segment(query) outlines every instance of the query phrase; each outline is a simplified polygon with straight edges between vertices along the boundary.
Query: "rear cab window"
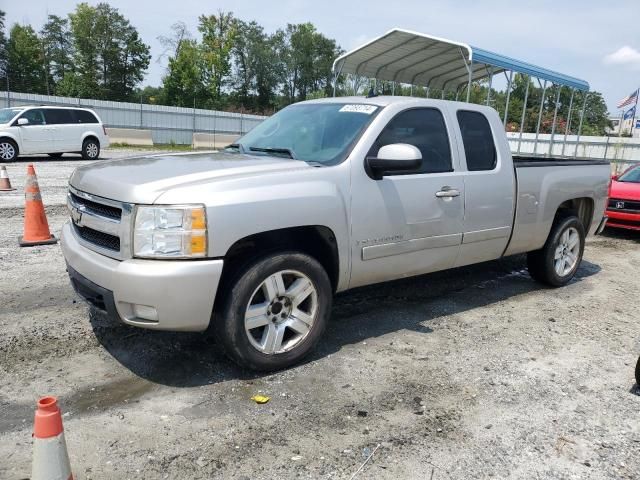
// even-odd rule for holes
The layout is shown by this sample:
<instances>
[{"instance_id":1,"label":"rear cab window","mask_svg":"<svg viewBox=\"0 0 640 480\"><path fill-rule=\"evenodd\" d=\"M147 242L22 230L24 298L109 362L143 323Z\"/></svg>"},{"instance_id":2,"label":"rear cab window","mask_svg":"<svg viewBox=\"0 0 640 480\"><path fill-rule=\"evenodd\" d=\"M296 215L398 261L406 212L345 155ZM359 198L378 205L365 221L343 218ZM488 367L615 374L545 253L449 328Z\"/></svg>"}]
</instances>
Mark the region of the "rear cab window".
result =
<instances>
[{"instance_id":1,"label":"rear cab window","mask_svg":"<svg viewBox=\"0 0 640 480\"><path fill-rule=\"evenodd\" d=\"M497 154L494 140L490 125L485 115L476 111L458 110L457 115L463 142L467 167L468 171L490 171L495 169L497 164Z\"/></svg>"},{"instance_id":2,"label":"rear cab window","mask_svg":"<svg viewBox=\"0 0 640 480\"><path fill-rule=\"evenodd\" d=\"M68 109L64 109L48 108L49 109L44 109L44 113L47 124L53 125L58 124L71 124L76 123L73 118L72 111Z\"/></svg>"}]
</instances>

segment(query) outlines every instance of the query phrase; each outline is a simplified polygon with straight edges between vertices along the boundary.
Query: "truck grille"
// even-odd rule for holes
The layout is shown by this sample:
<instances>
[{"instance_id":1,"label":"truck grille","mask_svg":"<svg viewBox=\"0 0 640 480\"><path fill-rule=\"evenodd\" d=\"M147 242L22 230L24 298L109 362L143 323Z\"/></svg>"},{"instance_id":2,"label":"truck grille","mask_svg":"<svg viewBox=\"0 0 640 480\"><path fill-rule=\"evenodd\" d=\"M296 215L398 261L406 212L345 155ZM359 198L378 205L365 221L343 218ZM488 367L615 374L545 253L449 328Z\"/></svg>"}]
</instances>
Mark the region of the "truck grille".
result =
<instances>
[{"instance_id":1,"label":"truck grille","mask_svg":"<svg viewBox=\"0 0 640 480\"><path fill-rule=\"evenodd\" d=\"M122 209L115 207L98 203L94 201L83 198L77 195L72 192L68 192L73 202L79 207L84 207L86 210L111 219L120 220L122 213Z\"/></svg>"},{"instance_id":2,"label":"truck grille","mask_svg":"<svg viewBox=\"0 0 640 480\"><path fill-rule=\"evenodd\" d=\"M70 186L67 199L67 203L71 216L75 236L85 247L112 258L120 260L131 258L130 241L131 225L133 205L89 194L78 190Z\"/></svg>"},{"instance_id":3,"label":"truck grille","mask_svg":"<svg viewBox=\"0 0 640 480\"><path fill-rule=\"evenodd\" d=\"M640 213L640 201L634 201L621 199L609 198L608 208L612 210L631 213Z\"/></svg>"},{"instance_id":4,"label":"truck grille","mask_svg":"<svg viewBox=\"0 0 640 480\"><path fill-rule=\"evenodd\" d=\"M78 226L74 222L74 227L79 236L86 241L106 249L116 252L120 251L120 238L91 228Z\"/></svg>"}]
</instances>

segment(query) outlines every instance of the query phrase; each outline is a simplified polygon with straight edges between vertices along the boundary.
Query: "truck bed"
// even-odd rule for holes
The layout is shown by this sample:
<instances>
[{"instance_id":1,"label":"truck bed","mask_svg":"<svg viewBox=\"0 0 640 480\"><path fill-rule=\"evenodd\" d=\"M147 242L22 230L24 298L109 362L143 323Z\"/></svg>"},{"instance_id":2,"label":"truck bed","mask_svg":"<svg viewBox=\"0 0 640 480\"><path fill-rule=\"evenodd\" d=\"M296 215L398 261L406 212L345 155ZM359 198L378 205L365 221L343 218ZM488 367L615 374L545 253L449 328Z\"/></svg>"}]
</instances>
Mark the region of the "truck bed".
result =
<instances>
[{"instance_id":1,"label":"truck bed","mask_svg":"<svg viewBox=\"0 0 640 480\"><path fill-rule=\"evenodd\" d=\"M577 158L514 156L513 161L516 180L516 207L512 237L504 255L516 254L538 249L544 245L559 206L570 199L579 199L583 198L592 200L592 213L589 224L585 225L586 234L592 233L596 230L604 213L610 177L610 161Z\"/></svg>"}]
</instances>

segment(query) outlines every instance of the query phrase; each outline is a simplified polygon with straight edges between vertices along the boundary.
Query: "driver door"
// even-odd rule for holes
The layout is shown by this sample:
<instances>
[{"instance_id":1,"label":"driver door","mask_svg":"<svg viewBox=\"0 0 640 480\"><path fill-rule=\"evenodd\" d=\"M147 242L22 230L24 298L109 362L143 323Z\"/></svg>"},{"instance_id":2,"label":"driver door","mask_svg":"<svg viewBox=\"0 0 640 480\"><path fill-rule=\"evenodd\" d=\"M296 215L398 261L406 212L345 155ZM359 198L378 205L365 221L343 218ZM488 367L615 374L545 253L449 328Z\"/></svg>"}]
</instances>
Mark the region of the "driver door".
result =
<instances>
[{"instance_id":1,"label":"driver door","mask_svg":"<svg viewBox=\"0 0 640 480\"><path fill-rule=\"evenodd\" d=\"M365 171L363 163L353 162L354 180L352 204L352 274L350 287L358 286L450 268L454 265L459 252L462 239L464 212L464 174L460 170L448 130L448 121L438 108L413 108L399 113L389 121L369 151L369 156L376 156L380 146L397 143L406 143L416 146L422 153L422 166L415 171L386 176L381 180L375 181Z\"/></svg>"},{"instance_id":2,"label":"driver door","mask_svg":"<svg viewBox=\"0 0 640 480\"><path fill-rule=\"evenodd\" d=\"M18 125L17 120L13 124L18 127L21 136L22 144L20 153L28 154L33 153L47 153L52 147L52 137L50 129L46 124L42 109L30 109L23 113L19 118L25 118L30 122L25 125Z\"/></svg>"}]
</instances>

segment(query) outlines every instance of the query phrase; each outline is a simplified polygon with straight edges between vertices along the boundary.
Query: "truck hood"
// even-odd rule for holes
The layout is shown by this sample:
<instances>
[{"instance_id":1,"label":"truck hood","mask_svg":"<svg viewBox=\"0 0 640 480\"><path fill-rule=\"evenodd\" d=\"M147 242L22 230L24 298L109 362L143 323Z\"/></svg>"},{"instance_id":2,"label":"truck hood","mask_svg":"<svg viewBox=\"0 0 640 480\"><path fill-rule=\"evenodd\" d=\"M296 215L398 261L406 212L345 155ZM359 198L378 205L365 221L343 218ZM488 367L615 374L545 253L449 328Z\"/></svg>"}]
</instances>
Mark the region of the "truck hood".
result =
<instances>
[{"instance_id":1,"label":"truck hood","mask_svg":"<svg viewBox=\"0 0 640 480\"><path fill-rule=\"evenodd\" d=\"M611 184L610 191L610 198L622 199L629 200L640 200L640 183L628 182L621 182L613 180Z\"/></svg>"},{"instance_id":2,"label":"truck hood","mask_svg":"<svg viewBox=\"0 0 640 480\"><path fill-rule=\"evenodd\" d=\"M293 170L314 168L302 161L224 152L209 152L205 153L195 153L146 156L107 161L99 161L89 165L77 168L73 173L68 183L76 189L98 196L129 203L152 204L160 195L173 188L194 186L204 183L209 183L224 179L254 176Z\"/></svg>"}]
</instances>

